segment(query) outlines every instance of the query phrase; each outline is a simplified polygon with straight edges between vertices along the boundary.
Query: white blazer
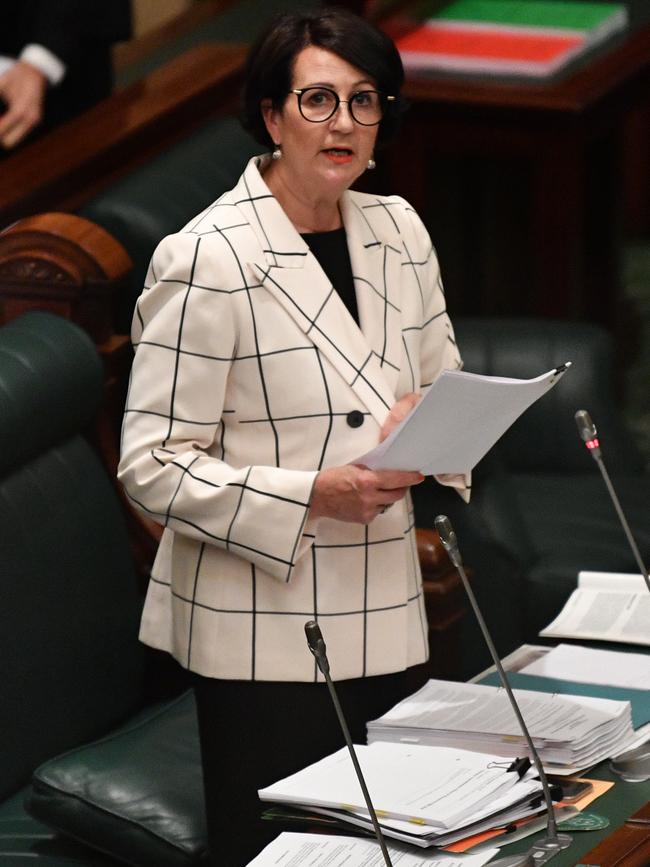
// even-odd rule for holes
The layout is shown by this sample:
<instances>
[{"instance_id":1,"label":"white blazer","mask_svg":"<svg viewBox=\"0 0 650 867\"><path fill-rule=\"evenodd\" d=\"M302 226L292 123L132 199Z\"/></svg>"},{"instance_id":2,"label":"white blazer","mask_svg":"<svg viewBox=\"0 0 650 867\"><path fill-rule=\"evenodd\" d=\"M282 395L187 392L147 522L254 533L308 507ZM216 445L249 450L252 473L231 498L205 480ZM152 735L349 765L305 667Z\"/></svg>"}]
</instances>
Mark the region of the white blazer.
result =
<instances>
[{"instance_id":1,"label":"white blazer","mask_svg":"<svg viewBox=\"0 0 650 867\"><path fill-rule=\"evenodd\" d=\"M239 183L179 232L164 239L156 250L134 317L133 342L136 349L124 422L120 478L135 505L165 526L147 594L141 629L143 642L171 652L181 664L205 676L240 679L313 681L320 678L304 637L304 622L317 617L326 639L333 677L343 679L402 670L427 658L427 629L410 498L400 502L367 526L308 516L312 486L319 469L349 463L377 444L381 425L396 398L430 384L444 368L459 368L460 360L445 305L436 256L423 224L404 199L346 192L341 202L362 328L358 327L309 249L263 181L259 168L264 157L251 159ZM442 479L465 493L466 478Z\"/></svg>"}]
</instances>

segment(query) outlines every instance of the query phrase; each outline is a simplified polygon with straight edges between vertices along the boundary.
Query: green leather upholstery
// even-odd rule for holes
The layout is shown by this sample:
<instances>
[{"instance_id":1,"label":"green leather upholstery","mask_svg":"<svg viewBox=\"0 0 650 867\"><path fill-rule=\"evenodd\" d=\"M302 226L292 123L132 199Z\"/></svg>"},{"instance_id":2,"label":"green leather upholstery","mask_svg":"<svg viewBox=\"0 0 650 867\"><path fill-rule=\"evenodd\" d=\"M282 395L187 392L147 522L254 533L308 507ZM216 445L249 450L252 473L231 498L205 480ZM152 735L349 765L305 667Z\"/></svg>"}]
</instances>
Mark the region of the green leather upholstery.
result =
<instances>
[{"instance_id":1,"label":"green leather upholstery","mask_svg":"<svg viewBox=\"0 0 650 867\"><path fill-rule=\"evenodd\" d=\"M3 570L0 585L0 726L3 754L0 796L4 798L26 783L33 768L43 759L104 732L134 710L141 692L141 652L136 640L140 603L120 506L102 466L82 434L99 402L103 373L93 342L78 327L47 313L30 313L0 329L0 527L0 561Z\"/></svg>"},{"instance_id":2,"label":"green leather upholstery","mask_svg":"<svg viewBox=\"0 0 650 867\"><path fill-rule=\"evenodd\" d=\"M188 864L200 864L206 857L206 836L198 730L193 693L187 692L175 700L142 714L139 718L97 742L77 748L42 765L35 773L27 808L31 813L70 835L137 867L181 867Z\"/></svg>"},{"instance_id":3,"label":"green leather upholstery","mask_svg":"<svg viewBox=\"0 0 650 867\"><path fill-rule=\"evenodd\" d=\"M621 422L614 390L614 348L611 336L601 327L594 324L534 319L466 318L454 323L466 370L504 376L533 377L566 361L572 361L572 366L559 385L531 407L510 429L499 444L498 451L508 468L517 473L550 472L593 473L596 468L592 459L580 445L573 415L577 409L588 409L596 423L606 445L608 469L633 473L643 471L643 462L629 434Z\"/></svg>"},{"instance_id":4,"label":"green leather upholstery","mask_svg":"<svg viewBox=\"0 0 650 867\"><path fill-rule=\"evenodd\" d=\"M227 190L234 186L247 160L264 149L243 130L236 118L226 116L214 120L140 169L127 176L87 204L80 214L105 228L122 243L134 262L128 289L124 294L118 316L117 331L129 334L134 304L142 289L149 261L157 245L163 237L178 230Z\"/></svg>"},{"instance_id":5,"label":"green leather upholstery","mask_svg":"<svg viewBox=\"0 0 650 867\"><path fill-rule=\"evenodd\" d=\"M641 458L621 419L613 387L613 346L611 337L597 325L539 320L475 319L456 322L456 333L468 371L525 378L534 376L570 359L574 363L561 382L513 425L496 447L487 471L474 488L482 520L488 524L491 539L508 550L521 565L525 576L525 638L534 641L538 632L554 618L575 586L579 569L631 572L638 571L596 465L579 439L573 415L579 409L587 409L598 427L607 466L644 558L650 558L650 529L647 522L647 505L650 483Z\"/></svg>"},{"instance_id":6,"label":"green leather upholstery","mask_svg":"<svg viewBox=\"0 0 650 867\"><path fill-rule=\"evenodd\" d=\"M51 830L24 812L23 801L32 772L42 761L104 735L142 707L144 649L137 640L141 603L121 509L114 487L84 434L100 401L104 372L93 343L83 331L65 319L46 313L30 313L0 328L0 577L0 718L2 773L0 777L0 865L11 867L28 863L46 867L113 867L117 862ZM148 803L155 816L156 800Z\"/></svg>"}]
</instances>

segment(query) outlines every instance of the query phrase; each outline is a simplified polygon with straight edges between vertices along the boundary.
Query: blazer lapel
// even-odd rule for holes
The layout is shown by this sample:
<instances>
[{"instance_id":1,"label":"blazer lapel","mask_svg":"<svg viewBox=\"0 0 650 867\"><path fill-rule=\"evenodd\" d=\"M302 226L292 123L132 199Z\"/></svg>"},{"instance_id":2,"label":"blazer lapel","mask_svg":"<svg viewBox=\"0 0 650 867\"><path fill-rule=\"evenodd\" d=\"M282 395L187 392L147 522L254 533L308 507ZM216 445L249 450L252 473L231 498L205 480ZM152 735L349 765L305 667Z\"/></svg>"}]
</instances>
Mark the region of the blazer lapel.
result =
<instances>
[{"instance_id":1,"label":"blazer lapel","mask_svg":"<svg viewBox=\"0 0 650 867\"><path fill-rule=\"evenodd\" d=\"M308 247L262 180L255 161L251 161L235 191L235 204L244 211L262 247L265 259L248 262L258 278L341 375L378 422L382 423L395 398L393 391L398 372L395 357L395 320L392 294L384 292L384 285L397 286L394 270L399 267L399 256L392 250L384 252L385 244L373 234L370 223L357 206L346 201L342 207L356 287L377 285L378 291L363 291L359 300L359 312L364 336ZM390 324L384 328L384 320Z\"/></svg>"},{"instance_id":2,"label":"blazer lapel","mask_svg":"<svg viewBox=\"0 0 650 867\"><path fill-rule=\"evenodd\" d=\"M379 368L392 394L397 386L402 354L401 281L403 254L398 228L386 204L372 200L369 196L360 197L351 192L343 196L341 205L351 259L361 326L366 339L375 354Z\"/></svg>"}]
</instances>

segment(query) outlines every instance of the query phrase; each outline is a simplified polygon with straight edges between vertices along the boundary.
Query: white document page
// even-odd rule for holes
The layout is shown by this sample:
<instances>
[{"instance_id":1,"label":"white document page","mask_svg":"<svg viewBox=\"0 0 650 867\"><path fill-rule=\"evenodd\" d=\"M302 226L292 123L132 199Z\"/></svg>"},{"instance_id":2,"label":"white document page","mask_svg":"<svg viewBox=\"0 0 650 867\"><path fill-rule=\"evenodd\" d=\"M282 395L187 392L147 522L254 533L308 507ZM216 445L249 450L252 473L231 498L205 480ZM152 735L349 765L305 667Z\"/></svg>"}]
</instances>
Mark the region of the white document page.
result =
<instances>
[{"instance_id":1,"label":"white document page","mask_svg":"<svg viewBox=\"0 0 650 867\"><path fill-rule=\"evenodd\" d=\"M517 720L504 690L493 686L436 680L429 680L417 693L399 703L379 720L368 724L368 733L384 725L398 726L407 729L423 729L477 733L499 737L509 741L523 737ZM621 717L629 703L582 696L562 696L518 689L514 691L532 737L542 746L553 743L568 744L588 737L594 729Z\"/></svg>"},{"instance_id":2,"label":"white document page","mask_svg":"<svg viewBox=\"0 0 650 867\"><path fill-rule=\"evenodd\" d=\"M397 705L380 719L367 723L368 741L373 744L380 741L426 745L438 745L480 752L489 752L512 758L527 754L527 746L504 690L493 686L430 680L419 692ZM567 696L516 689L515 694L543 763L549 772L560 773L583 770L627 748L633 737L630 702L580 696Z\"/></svg>"},{"instance_id":3,"label":"white document page","mask_svg":"<svg viewBox=\"0 0 650 867\"><path fill-rule=\"evenodd\" d=\"M356 745L355 750L377 813L396 818L425 822L441 832L458 826L513 788L512 801L518 799L518 775L506 771L509 763L494 755L440 747L413 746L405 744L381 742L370 746ZM340 808L368 812L348 751L344 748L300 771L259 791L260 800L267 801Z\"/></svg>"},{"instance_id":4,"label":"white document page","mask_svg":"<svg viewBox=\"0 0 650 867\"><path fill-rule=\"evenodd\" d=\"M540 801L543 793L540 781L534 778L534 773L529 771L527 778L517 783L518 802L512 807L512 789L504 796L496 798L458 830L440 834L440 830L426 824L420 824L382 816L378 818L384 834L418 845L425 846L431 845L442 846L483 830L507 824L517 819L531 815L535 812L530 805L535 798ZM343 812L321 807L313 807L314 812L335 817L366 828L372 831L373 827L370 816L359 811Z\"/></svg>"},{"instance_id":5,"label":"white document page","mask_svg":"<svg viewBox=\"0 0 650 867\"><path fill-rule=\"evenodd\" d=\"M583 570L578 573L577 587L581 588L615 590L625 592L636 593L647 592L647 588L643 577L640 573L624 573L604 572Z\"/></svg>"},{"instance_id":6,"label":"white document page","mask_svg":"<svg viewBox=\"0 0 650 867\"><path fill-rule=\"evenodd\" d=\"M248 867L320 867L383 867L385 862L377 841L342 836L283 832L254 859L249 863ZM487 849L475 854L463 855L433 852L414 851L399 844L390 844L388 848L392 863L401 867L482 867L497 854L498 848Z\"/></svg>"},{"instance_id":7,"label":"white document page","mask_svg":"<svg viewBox=\"0 0 650 867\"><path fill-rule=\"evenodd\" d=\"M601 640L650 646L650 595L640 574L589 572L579 572L578 585L555 620L540 632L540 636L562 638L577 638L593 640Z\"/></svg>"},{"instance_id":8,"label":"white document page","mask_svg":"<svg viewBox=\"0 0 650 867\"><path fill-rule=\"evenodd\" d=\"M521 669L521 673L547 677L569 681L635 689L650 690L650 655L635 653L627 653L560 644L543 657Z\"/></svg>"},{"instance_id":9,"label":"white document page","mask_svg":"<svg viewBox=\"0 0 650 867\"><path fill-rule=\"evenodd\" d=\"M525 410L560 380L570 363L529 380L485 376L459 371L443 371L439 378L433 383L413 410L381 444L355 461L372 469L395 469L419 471L426 475L437 474L462 474L470 471Z\"/></svg>"}]
</instances>

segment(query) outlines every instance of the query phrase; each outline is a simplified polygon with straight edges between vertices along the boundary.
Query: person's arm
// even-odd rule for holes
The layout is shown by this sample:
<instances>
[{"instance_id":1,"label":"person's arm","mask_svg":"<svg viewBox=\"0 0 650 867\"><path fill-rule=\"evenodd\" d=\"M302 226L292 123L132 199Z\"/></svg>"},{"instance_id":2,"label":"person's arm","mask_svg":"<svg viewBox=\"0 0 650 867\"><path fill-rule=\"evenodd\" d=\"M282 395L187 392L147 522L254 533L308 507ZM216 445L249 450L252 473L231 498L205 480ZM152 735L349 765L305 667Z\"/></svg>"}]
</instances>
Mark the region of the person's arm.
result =
<instances>
[{"instance_id":1,"label":"person's arm","mask_svg":"<svg viewBox=\"0 0 650 867\"><path fill-rule=\"evenodd\" d=\"M65 64L95 44L109 45L131 37L131 10L129 0L55 0L40 0L35 6L34 14L30 22L30 43L36 44L45 48Z\"/></svg>"},{"instance_id":2,"label":"person's arm","mask_svg":"<svg viewBox=\"0 0 650 867\"><path fill-rule=\"evenodd\" d=\"M234 467L221 460L224 406L238 337L229 288L223 280L224 264L233 254L225 243L188 233L168 237L156 249L149 272L148 287L140 297L134 320L133 341L136 348L123 426L122 455L118 475L133 503L153 519L182 534L228 550L252 562L280 580L288 581L299 554L304 551L302 535L317 472L253 465Z\"/></svg>"},{"instance_id":3,"label":"person's arm","mask_svg":"<svg viewBox=\"0 0 650 867\"><path fill-rule=\"evenodd\" d=\"M96 43L108 44L130 37L130 5L128 0L104 0L90 4L84 0L44 0L36 5L34 17L30 22L32 40L22 50L16 62L0 76L0 98L4 104L4 111L0 112L0 145L7 149L14 148L42 121L47 88L58 86L65 77L67 62L82 50Z\"/></svg>"}]
</instances>

